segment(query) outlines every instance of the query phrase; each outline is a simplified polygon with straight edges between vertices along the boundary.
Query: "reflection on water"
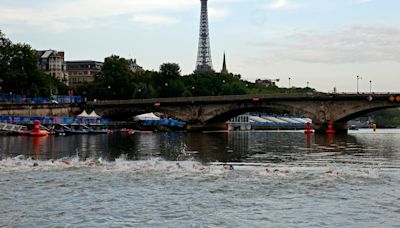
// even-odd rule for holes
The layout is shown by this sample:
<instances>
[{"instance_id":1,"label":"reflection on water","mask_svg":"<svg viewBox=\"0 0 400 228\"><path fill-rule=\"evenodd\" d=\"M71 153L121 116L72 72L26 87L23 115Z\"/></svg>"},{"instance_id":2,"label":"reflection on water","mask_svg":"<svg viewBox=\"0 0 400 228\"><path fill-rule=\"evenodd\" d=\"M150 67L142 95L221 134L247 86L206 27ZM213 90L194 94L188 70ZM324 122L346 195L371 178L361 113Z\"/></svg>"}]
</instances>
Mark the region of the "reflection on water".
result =
<instances>
[{"instance_id":1,"label":"reflection on water","mask_svg":"<svg viewBox=\"0 0 400 228\"><path fill-rule=\"evenodd\" d=\"M156 157L171 161L196 160L202 162L244 162L281 163L298 165L303 162L303 165L320 157L329 158L337 162L345 162L345 156L352 156L352 162L363 162L367 158L372 157L376 161L382 162L399 161L400 147L400 134L394 134L397 130L387 130L380 133L372 133L368 130L349 133L348 135L308 135L301 132L287 131L275 132L271 131L245 132L241 131L225 133L179 133L175 132L165 133L138 133L133 135L119 134L110 136L106 135L82 135L59 137L54 136L44 137L0 137L0 153L2 158L13 157L21 154L36 160L44 160L73 157L78 157L82 160L86 160L101 157L109 161L113 161L122 156L129 160L147 160Z\"/></svg>"},{"instance_id":2,"label":"reflection on water","mask_svg":"<svg viewBox=\"0 0 400 228\"><path fill-rule=\"evenodd\" d=\"M240 132L199 134L169 133L122 135L93 135L36 138L22 137L0 137L0 226L15 227L234 227L397 227L400 210L400 130L380 130L376 134L365 129L345 135L328 136L324 135L306 135L301 132L280 131ZM100 166L89 166L86 162L101 157L106 161ZM234 165L233 171L223 169L225 162ZM53 159L66 158L67 162Z\"/></svg>"}]
</instances>

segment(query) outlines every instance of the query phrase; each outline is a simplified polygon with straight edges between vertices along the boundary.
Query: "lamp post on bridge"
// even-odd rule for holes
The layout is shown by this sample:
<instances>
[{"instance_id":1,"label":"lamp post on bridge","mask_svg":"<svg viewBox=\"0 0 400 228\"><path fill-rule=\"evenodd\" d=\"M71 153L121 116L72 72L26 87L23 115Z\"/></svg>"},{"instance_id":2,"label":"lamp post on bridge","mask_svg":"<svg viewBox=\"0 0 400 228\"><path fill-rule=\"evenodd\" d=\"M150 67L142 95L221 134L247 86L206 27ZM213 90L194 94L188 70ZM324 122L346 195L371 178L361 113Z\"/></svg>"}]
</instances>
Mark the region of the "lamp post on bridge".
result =
<instances>
[{"instance_id":1,"label":"lamp post on bridge","mask_svg":"<svg viewBox=\"0 0 400 228\"><path fill-rule=\"evenodd\" d=\"M369 80L370 88L370 93L372 93L372 80Z\"/></svg>"},{"instance_id":2,"label":"lamp post on bridge","mask_svg":"<svg viewBox=\"0 0 400 228\"><path fill-rule=\"evenodd\" d=\"M360 79L362 78L358 75L356 76L357 80L357 94L359 94L359 79Z\"/></svg>"},{"instance_id":3,"label":"lamp post on bridge","mask_svg":"<svg viewBox=\"0 0 400 228\"><path fill-rule=\"evenodd\" d=\"M291 87L291 77L288 78L289 82L289 90Z\"/></svg>"},{"instance_id":4,"label":"lamp post on bridge","mask_svg":"<svg viewBox=\"0 0 400 228\"><path fill-rule=\"evenodd\" d=\"M110 99L112 94L111 90L111 86L109 84L107 87L107 97L108 95L107 99Z\"/></svg>"},{"instance_id":5,"label":"lamp post on bridge","mask_svg":"<svg viewBox=\"0 0 400 228\"><path fill-rule=\"evenodd\" d=\"M191 87L192 91L192 96L195 96L195 91L196 87L194 86Z\"/></svg>"}]
</instances>

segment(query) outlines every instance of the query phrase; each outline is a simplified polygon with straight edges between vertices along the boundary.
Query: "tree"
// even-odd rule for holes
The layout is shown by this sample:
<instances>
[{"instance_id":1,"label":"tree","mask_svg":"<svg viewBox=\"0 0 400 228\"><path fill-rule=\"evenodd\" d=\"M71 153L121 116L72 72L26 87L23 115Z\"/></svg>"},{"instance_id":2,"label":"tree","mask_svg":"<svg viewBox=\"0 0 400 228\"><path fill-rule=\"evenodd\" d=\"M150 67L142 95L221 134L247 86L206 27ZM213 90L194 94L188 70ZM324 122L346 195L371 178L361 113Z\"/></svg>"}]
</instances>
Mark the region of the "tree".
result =
<instances>
[{"instance_id":1,"label":"tree","mask_svg":"<svg viewBox=\"0 0 400 228\"><path fill-rule=\"evenodd\" d=\"M0 71L1 91L6 92L10 92L16 94L21 94L29 96L49 96L52 89L61 92L66 92L66 86L54 78L39 71L38 64L35 54L35 52L29 45L20 43L14 44L0 31Z\"/></svg>"},{"instance_id":2,"label":"tree","mask_svg":"<svg viewBox=\"0 0 400 228\"><path fill-rule=\"evenodd\" d=\"M165 63L160 66L160 74L163 78L168 79L176 79L180 77L181 75L181 70L179 65L175 63Z\"/></svg>"},{"instance_id":3,"label":"tree","mask_svg":"<svg viewBox=\"0 0 400 228\"><path fill-rule=\"evenodd\" d=\"M9 63L11 47L11 41L0 31L0 74L1 80L5 81L4 80L5 74L9 71L10 67L9 68Z\"/></svg>"},{"instance_id":4,"label":"tree","mask_svg":"<svg viewBox=\"0 0 400 228\"><path fill-rule=\"evenodd\" d=\"M101 70L95 77L95 82L94 84L96 88L94 88L95 92L93 94L96 98L103 99L129 99L133 98L135 89L134 75L129 66L129 62L125 59L115 55L106 58L103 66Z\"/></svg>"},{"instance_id":5,"label":"tree","mask_svg":"<svg viewBox=\"0 0 400 228\"><path fill-rule=\"evenodd\" d=\"M239 81L234 81L233 83L227 84L222 87L221 95L242 95L247 94L246 88L243 82Z\"/></svg>"}]
</instances>

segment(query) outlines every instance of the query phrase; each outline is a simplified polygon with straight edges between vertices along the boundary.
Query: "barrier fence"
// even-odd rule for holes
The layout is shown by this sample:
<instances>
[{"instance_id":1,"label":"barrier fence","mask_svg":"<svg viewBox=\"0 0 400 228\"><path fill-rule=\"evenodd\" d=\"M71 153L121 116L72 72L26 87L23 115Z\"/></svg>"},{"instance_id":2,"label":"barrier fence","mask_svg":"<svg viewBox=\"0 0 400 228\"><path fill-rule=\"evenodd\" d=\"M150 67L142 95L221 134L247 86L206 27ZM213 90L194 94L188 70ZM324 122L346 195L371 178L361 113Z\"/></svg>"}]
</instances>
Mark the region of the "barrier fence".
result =
<instances>
[{"instance_id":1,"label":"barrier fence","mask_svg":"<svg viewBox=\"0 0 400 228\"><path fill-rule=\"evenodd\" d=\"M145 126L164 126L177 127L182 128L187 124L184 122L172 119L161 119L159 120L145 120L139 121Z\"/></svg>"},{"instance_id":2,"label":"barrier fence","mask_svg":"<svg viewBox=\"0 0 400 228\"><path fill-rule=\"evenodd\" d=\"M84 98L80 96L62 96L54 95L46 98L38 97L32 98L17 94L10 94L0 93L0 103L22 104L48 104L52 103L63 104L80 103L84 102Z\"/></svg>"},{"instance_id":3,"label":"barrier fence","mask_svg":"<svg viewBox=\"0 0 400 228\"><path fill-rule=\"evenodd\" d=\"M78 118L60 117L54 116L56 117L39 117L19 116L0 116L0 122L5 123L22 125L26 125L33 124L35 120L39 120L42 124L46 125L59 124L65 124L69 125L74 124L83 124L92 125L97 124L108 125L112 122L110 120L97 118Z\"/></svg>"}]
</instances>

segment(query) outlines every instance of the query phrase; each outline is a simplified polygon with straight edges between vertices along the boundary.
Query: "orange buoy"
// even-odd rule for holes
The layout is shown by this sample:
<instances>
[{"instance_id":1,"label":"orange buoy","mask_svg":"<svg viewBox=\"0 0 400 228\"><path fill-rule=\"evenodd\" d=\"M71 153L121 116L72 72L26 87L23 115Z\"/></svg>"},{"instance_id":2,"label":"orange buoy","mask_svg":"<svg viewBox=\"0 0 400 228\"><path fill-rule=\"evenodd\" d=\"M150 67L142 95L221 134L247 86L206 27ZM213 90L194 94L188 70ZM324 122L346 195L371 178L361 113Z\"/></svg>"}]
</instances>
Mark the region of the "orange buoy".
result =
<instances>
[{"instance_id":1,"label":"orange buoy","mask_svg":"<svg viewBox=\"0 0 400 228\"><path fill-rule=\"evenodd\" d=\"M32 132L31 131L30 136L46 136L50 133L48 131L44 130L40 130L40 122L39 120L35 120L34 123L34 128Z\"/></svg>"}]
</instances>

